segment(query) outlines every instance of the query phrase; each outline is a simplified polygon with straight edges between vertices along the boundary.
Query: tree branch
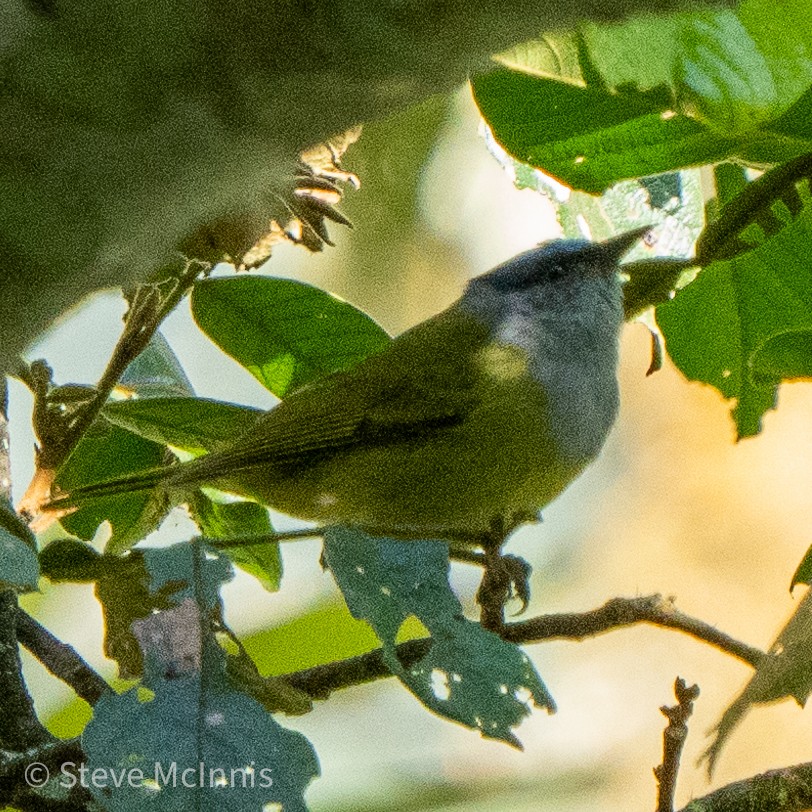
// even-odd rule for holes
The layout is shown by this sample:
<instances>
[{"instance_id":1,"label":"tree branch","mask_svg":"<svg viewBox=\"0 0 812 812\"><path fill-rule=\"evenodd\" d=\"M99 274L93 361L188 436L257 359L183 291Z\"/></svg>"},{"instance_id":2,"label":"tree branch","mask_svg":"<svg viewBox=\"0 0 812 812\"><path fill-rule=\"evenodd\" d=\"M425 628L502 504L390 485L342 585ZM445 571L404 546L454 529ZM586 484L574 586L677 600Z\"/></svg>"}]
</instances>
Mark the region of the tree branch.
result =
<instances>
[{"instance_id":1,"label":"tree branch","mask_svg":"<svg viewBox=\"0 0 812 812\"><path fill-rule=\"evenodd\" d=\"M665 600L658 595L637 598L614 598L598 609L583 613L544 615L522 622L502 626L501 637L519 645L553 639L579 640L638 623L647 623L680 631L712 645L756 668L767 655L759 650L735 639L704 622L679 612L670 600ZM391 672L384 662L381 648L359 656L280 676L295 688L303 691L315 699L326 699L333 691L391 676ZM400 644L397 648L397 655L406 668L415 663L428 652L432 644L431 638L423 638Z\"/></svg>"},{"instance_id":2,"label":"tree branch","mask_svg":"<svg viewBox=\"0 0 812 812\"><path fill-rule=\"evenodd\" d=\"M583 613L547 615L507 625L503 635L505 639L518 643L536 642L554 638L577 640L638 623L646 623L680 631L708 643L756 668L767 655L758 649L737 640L703 621L685 614L675 608L672 599L664 599L660 594L635 598L613 598L598 609Z\"/></svg>"},{"instance_id":3,"label":"tree branch","mask_svg":"<svg viewBox=\"0 0 812 812\"><path fill-rule=\"evenodd\" d=\"M693 703L699 694L699 688L695 685L688 687L683 679L677 678L674 689L678 705L671 707L663 706L660 710L669 722L663 734L663 757L662 764L655 768L654 772L658 785L658 801L657 812L673 812L677 779L682 751L688 732L687 721L693 711Z\"/></svg>"},{"instance_id":4,"label":"tree branch","mask_svg":"<svg viewBox=\"0 0 812 812\"><path fill-rule=\"evenodd\" d=\"M96 419L130 363L144 350L164 319L178 304L191 288L199 275L209 267L205 263L179 258L184 268L179 270L176 263L165 266L153 280L136 287L129 299L129 308L124 320L124 328L104 371L95 388L95 394L65 425L47 426L44 432L36 431L42 443L37 456L38 467L55 470L64 462ZM52 414L49 409L39 409L42 419L47 421Z\"/></svg>"},{"instance_id":5,"label":"tree branch","mask_svg":"<svg viewBox=\"0 0 812 812\"><path fill-rule=\"evenodd\" d=\"M725 786L701 798L695 799L683 808L681 812L772 812L803 812L812 807L812 763L805 763L784 768L769 771Z\"/></svg>"},{"instance_id":6,"label":"tree branch","mask_svg":"<svg viewBox=\"0 0 812 812\"><path fill-rule=\"evenodd\" d=\"M8 750L19 751L47 742L52 738L37 718L32 701L22 676L18 643L16 635L17 595L11 590L1 590L0 595L0 695L3 701L3 711L0 715L0 747Z\"/></svg>"},{"instance_id":7,"label":"tree branch","mask_svg":"<svg viewBox=\"0 0 812 812\"><path fill-rule=\"evenodd\" d=\"M47 668L49 672L70 686L78 696L93 705L104 695L112 690L103 678L69 645L61 641L37 621L20 608L16 616L17 628L17 637L20 643Z\"/></svg>"}]
</instances>

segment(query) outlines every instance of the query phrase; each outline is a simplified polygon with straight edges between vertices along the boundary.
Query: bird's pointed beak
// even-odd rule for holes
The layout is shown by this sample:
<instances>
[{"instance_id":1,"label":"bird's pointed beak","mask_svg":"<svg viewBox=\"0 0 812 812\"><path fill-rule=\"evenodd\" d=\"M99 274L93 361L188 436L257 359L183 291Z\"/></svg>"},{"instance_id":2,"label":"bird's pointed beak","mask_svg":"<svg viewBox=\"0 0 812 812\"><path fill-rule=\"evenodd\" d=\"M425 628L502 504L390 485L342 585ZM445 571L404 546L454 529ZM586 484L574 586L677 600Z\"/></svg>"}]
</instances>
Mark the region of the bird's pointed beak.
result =
<instances>
[{"instance_id":1,"label":"bird's pointed beak","mask_svg":"<svg viewBox=\"0 0 812 812\"><path fill-rule=\"evenodd\" d=\"M609 239L598 244L602 253L616 263L635 245L635 243L652 230L652 226L645 226L624 233Z\"/></svg>"}]
</instances>

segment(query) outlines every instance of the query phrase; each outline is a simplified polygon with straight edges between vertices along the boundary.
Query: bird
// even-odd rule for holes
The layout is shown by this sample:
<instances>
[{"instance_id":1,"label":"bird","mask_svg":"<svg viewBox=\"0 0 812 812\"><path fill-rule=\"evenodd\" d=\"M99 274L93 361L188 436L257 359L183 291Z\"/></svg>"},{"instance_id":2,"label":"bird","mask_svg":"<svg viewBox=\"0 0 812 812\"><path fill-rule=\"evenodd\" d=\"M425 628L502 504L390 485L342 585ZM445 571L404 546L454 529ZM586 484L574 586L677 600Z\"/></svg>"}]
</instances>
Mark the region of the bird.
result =
<instances>
[{"instance_id":1,"label":"bird","mask_svg":"<svg viewBox=\"0 0 812 812\"><path fill-rule=\"evenodd\" d=\"M332 373L296 390L258 418L251 428L197 459L76 488L47 502L48 510L71 510L93 499L160 487L180 503L189 491L205 485L255 501L292 516L324 525L347 525L380 535L458 539L485 537L519 517L534 516L561 493L598 456L615 421L619 403L617 368L623 309L619 262L649 229L645 226L598 243L579 238L547 241L470 280L459 299L448 308L397 336L382 350L346 370Z\"/></svg>"}]
</instances>

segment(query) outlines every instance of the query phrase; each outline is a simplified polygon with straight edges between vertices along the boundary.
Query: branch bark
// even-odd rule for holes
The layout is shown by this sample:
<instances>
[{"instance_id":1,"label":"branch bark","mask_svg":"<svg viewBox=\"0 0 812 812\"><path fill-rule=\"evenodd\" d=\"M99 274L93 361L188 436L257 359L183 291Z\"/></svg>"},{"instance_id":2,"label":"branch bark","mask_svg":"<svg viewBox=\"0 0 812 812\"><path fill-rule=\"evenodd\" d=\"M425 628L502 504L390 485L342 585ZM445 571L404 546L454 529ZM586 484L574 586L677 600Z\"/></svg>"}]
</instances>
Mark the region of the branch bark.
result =
<instances>
[{"instance_id":1,"label":"branch bark","mask_svg":"<svg viewBox=\"0 0 812 812\"><path fill-rule=\"evenodd\" d=\"M598 609L582 613L544 615L522 622L503 625L500 635L505 639L518 644L534 643L552 639L580 640L610 631L639 623L647 623L680 631L708 643L756 668L767 654L735 639L704 622L678 611L671 602L658 595L636 598L614 598ZM387 677L392 675L383 659L382 650L378 649L367 654L280 676L295 688L303 691L315 699L326 699L333 691ZM406 667L418 661L429 651L432 642L429 637L401 643L397 648L397 656Z\"/></svg>"},{"instance_id":2,"label":"branch bark","mask_svg":"<svg viewBox=\"0 0 812 812\"><path fill-rule=\"evenodd\" d=\"M17 624L17 637L20 643L47 668L49 672L70 686L78 696L93 705L104 695L113 691L107 683L72 647L60 640L23 610L18 609L16 620Z\"/></svg>"},{"instance_id":3,"label":"branch bark","mask_svg":"<svg viewBox=\"0 0 812 812\"><path fill-rule=\"evenodd\" d=\"M672 707L664 706L659 709L668 720L663 736L663 757L661 765L655 768L654 772L658 785L658 799L657 812L673 812L677 780L682 752L688 733L687 722L693 711L693 703L700 693L697 685L687 686L683 679L677 678L674 691L678 704Z\"/></svg>"},{"instance_id":4,"label":"branch bark","mask_svg":"<svg viewBox=\"0 0 812 812\"><path fill-rule=\"evenodd\" d=\"M664 599L660 594L635 598L614 598L598 609L583 613L563 614L542 616L506 626L504 635L505 639L518 643L537 642L551 638L572 639L581 639L638 623L646 623L680 631L708 643L756 668L767 655L758 649L741 642L703 621L685 614L678 610L671 599Z\"/></svg>"},{"instance_id":5,"label":"branch bark","mask_svg":"<svg viewBox=\"0 0 812 812\"><path fill-rule=\"evenodd\" d=\"M694 799L679 812L773 812L804 812L812 807L812 763L806 763L769 771L725 786L701 798Z\"/></svg>"}]
</instances>

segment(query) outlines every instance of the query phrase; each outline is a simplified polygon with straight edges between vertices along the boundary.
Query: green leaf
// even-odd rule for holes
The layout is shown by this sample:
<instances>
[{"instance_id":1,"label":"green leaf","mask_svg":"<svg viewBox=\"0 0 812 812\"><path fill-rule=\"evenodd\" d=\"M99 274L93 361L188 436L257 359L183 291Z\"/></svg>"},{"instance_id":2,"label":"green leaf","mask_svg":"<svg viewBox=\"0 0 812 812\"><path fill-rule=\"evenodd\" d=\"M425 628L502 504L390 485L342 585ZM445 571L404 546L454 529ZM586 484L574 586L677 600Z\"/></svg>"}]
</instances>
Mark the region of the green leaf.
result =
<instances>
[{"instance_id":1,"label":"green leaf","mask_svg":"<svg viewBox=\"0 0 812 812\"><path fill-rule=\"evenodd\" d=\"M242 276L199 281L192 292L192 313L199 327L219 346L249 371L267 388L279 397L331 372L349 368L368 356L385 348L390 339L383 330L365 314L348 304L315 287L290 280L256 276Z\"/></svg>"},{"instance_id":2,"label":"green leaf","mask_svg":"<svg viewBox=\"0 0 812 812\"><path fill-rule=\"evenodd\" d=\"M675 71L676 86L680 109L722 134L743 134L757 129L778 111L778 93L772 72L762 52L734 11L725 9L719 11L696 13L688 20L679 35L679 55Z\"/></svg>"},{"instance_id":3,"label":"green leaf","mask_svg":"<svg viewBox=\"0 0 812 812\"><path fill-rule=\"evenodd\" d=\"M812 646L812 590L807 590L795 612L781 631L766 656L758 666L753 676L742 692L725 711L715 730L716 737L705 754L712 770L726 741L744 716L753 705L769 703L788 697L793 697L802 708L812 691L812 661L808 655Z\"/></svg>"},{"instance_id":4,"label":"green leaf","mask_svg":"<svg viewBox=\"0 0 812 812\"><path fill-rule=\"evenodd\" d=\"M746 168L738 164L726 161L714 166L714 177L716 193L715 199L720 212L726 205L743 191L747 184Z\"/></svg>"},{"instance_id":5,"label":"green leaf","mask_svg":"<svg viewBox=\"0 0 812 812\"><path fill-rule=\"evenodd\" d=\"M62 490L68 492L79 486L108 480L118 476L158 466L164 461L164 447L100 419L85 435L57 474L56 485ZM91 540L102 521L109 520L112 527L112 535L107 545L108 552L120 552L127 549L157 527L170 507L165 496L157 492L149 492L114 496L95 500L60 520L63 526L69 533L85 540Z\"/></svg>"},{"instance_id":6,"label":"green leaf","mask_svg":"<svg viewBox=\"0 0 812 812\"><path fill-rule=\"evenodd\" d=\"M812 30L809 25L810 0L783 0L779 6L770 0L746 0L735 9L738 17L767 63L776 87L778 104L784 110L806 91L812 81Z\"/></svg>"},{"instance_id":7,"label":"green leaf","mask_svg":"<svg viewBox=\"0 0 812 812\"><path fill-rule=\"evenodd\" d=\"M744 437L759 433L763 412L774 407L779 376L764 378L765 365L772 356L768 353L756 368L757 353L771 340L788 333L812 329L812 268L805 259L812 254L812 214L806 209L799 217L773 237L752 250L728 260L710 263L694 281L678 292L674 299L659 306L656 312L657 322L665 338L669 355L688 378L713 385L724 397L736 399L734 416L739 436Z\"/></svg>"},{"instance_id":8,"label":"green leaf","mask_svg":"<svg viewBox=\"0 0 812 812\"><path fill-rule=\"evenodd\" d=\"M212 539L237 538L268 535L274 532L266 507L252 502L236 502L224 503L215 501L198 491L193 497L190 506L194 518L204 536ZM273 592L279 589L282 573L282 563L279 543L274 540L259 544L230 547L220 551L242 569L257 578L267 590Z\"/></svg>"},{"instance_id":9,"label":"green leaf","mask_svg":"<svg viewBox=\"0 0 812 812\"><path fill-rule=\"evenodd\" d=\"M630 263L623 266L623 272L629 276L623 287L624 318L630 321L652 306L669 300L681 276L691 265L690 260L684 260L668 258L654 258Z\"/></svg>"},{"instance_id":10,"label":"green leaf","mask_svg":"<svg viewBox=\"0 0 812 812\"><path fill-rule=\"evenodd\" d=\"M674 113L670 93L662 88L646 91L625 91L621 94L506 70L497 70L474 79L472 83L476 103L499 144L516 159L536 167L574 188L598 194L617 181L720 160L735 150L737 141L713 133L698 122Z\"/></svg>"},{"instance_id":11,"label":"green leaf","mask_svg":"<svg viewBox=\"0 0 812 812\"><path fill-rule=\"evenodd\" d=\"M567 80L576 83L582 83L583 79L579 56L578 38L576 34L568 33L544 34L537 39L522 43L498 55L497 61L511 69L533 74Z\"/></svg>"},{"instance_id":12,"label":"green leaf","mask_svg":"<svg viewBox=\"0 0 812 812\"><path fill-rule=\"evenodd\" d=\"M812 38L809 34L809 0L788 0L777 5L769 0L744 0L734 8L709 11L699 9L665 15L634 17L619 23L587 23L582 29L592 60L608 84L615 89L628 84L645 89L665 84L685 90L684 80L698 84L704 73L705 87L714 92L700 93L702 105L716 106L723 115L725 100L741 114L750 103L754 108L765 107L769 97L774 101L773 109L784 109L793 103L812 81Z\"/></svg>"},{"instance_id":13,"label":"green leaf","mask_svg":"<svg viewBox=\"0 0 812 812\"><path fill-rule=\"evenodd\" d=\"M639 16L617 23L586 23L582 28L582 35L589 49L592 61L610 87L632 86L645 89L671 84L675 61L678 54L678 35L691 14L684 12L651 16Z\"/></svg>"},{"instance_id":14,"label":"green leaf","mask_svg":"<svg viewBox=\"0 0 812 812\"><path fill-rule=\"evenodd\" d=\"M776 380L774 379L787 380L812 379L812 329L788 331L768 340L754 353L752 364L754 376L759 379Z\"/></svg>"},{"instance_id":15,"label":"green leaf","mask_svg":"<svg viewBox=\"0 0 812 812\"><path fill-rule=\"evenodd\" d=\"M215 639L210 620L220 613L219 588L232 572L227 559L196 544L179 544L168 548L145 550L142 562L149 581L144 593L153 610L130 623L145 662L144 686L149 689L149 698L137 689L103 698L94 708L94 715L81 737L91 773L110 777L104 788L92 783L91 790L104 808L113 812L147 809L175 812L186 810L263 810L274 804L287 812L305 812L303 792L319 769L313 749L302 735L280 727L256 700L235 689L225 672L225 655ZM127 781L139 769L142 781ZM113 776L123 775L125 780L113 781Z\"/></svg>"},{"instance_id":16,"label":"green leaf","mask_svg":"<svg viewBox=\"0 0 812 812\"><path fill-rule=\"evenodd\" d=\"M812 547L811 545L793 575L790 586L791 593L797 584L812 584Z\"/></svg>"},{"instance_id":17,"label":"green leaf","mask_svg":"<svg viewBox=\"0 0 812 812\"><path fill-rule=\"evenodd\" d=\"M771 123L770 130L774 132L805 141L812 141L812 86L806 92L777 119Z\"/></svg>"},{"instance_id":18,"label":"green leaf","mask_svg":"<svg viewBox=\"0 0 812 812\"><path fill-rule=\"evenodd\" d=\"M166 340L160 332L156 332L145 349L130 363L118 382L117 389L131 391L141 398L170 397L183 397L195 395L193 389L177 358Z\"/></svg>"},{"instance_id":19,"label":"green leaf","mask_svg":"<svg viewBox=\"0 0 812 812\"><path fill-rule=\"evenodd\" d=\"M354 616L368 621L382 642L386 664L422 702L436 713L480 731L483 736L521 746L511 729L530 713L531 704L554 711L554 703L528 658L517 646L506 642L463 617L460 604L448 585L448 546L440 541L399 541L371 537L349 528L330 528L325 533L324 556ZM403 623L411 616L416 616L431 633L433 645L426 656L408 668L403 667L396 655L395 639Z\"/></svg>"},{"instance_id":20,"label":"green leaf","mask_svg":"<svg viewBox=\"0 0 812 812\"><path fill-rule=\"evenodd\" d=\"M263 412L252 408L219 401L190 397L169 397L165 398L138 399L109 403L104 408L104 417L113 424L154 442L180 449L196 455L221 448L230 438L248 430Z\"/></svg>"},{"instance_id":21,"label":"green leaf","mask_svg":"<svg viewBox=\"0 0 812 812\"><path fill-rule=\"evenodd\" d=\"M9 588L21 591L30 591L36 589L40 572L37 554L26 541L0 526L0 588L5 589Z\"/></svg>"},{"instance_id":22,"label":"green leaf","mask_svg":"<svg viewBox=\"0 0 812 812\"><path fill-rule=\"evenodd\" d=\"M734 10L698 11L628 20L618 24L585 24L580 30L580 71L573 71L574 36L537 39L499 58L514 71L496 71L473 80L474 96L497 141L517 160L536 167L576 189L597 193L619 180L720 161L731 156L756 165L783 162L809 151L812 140L812 40L808 27L809 0L791 0L778 6L767 0L746 0Z\"/></svg>"}]
</instances>

